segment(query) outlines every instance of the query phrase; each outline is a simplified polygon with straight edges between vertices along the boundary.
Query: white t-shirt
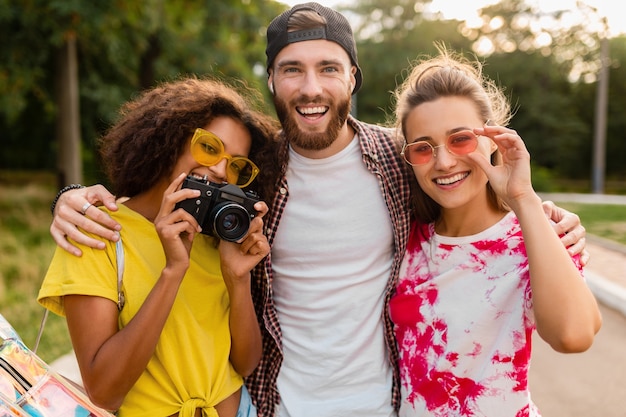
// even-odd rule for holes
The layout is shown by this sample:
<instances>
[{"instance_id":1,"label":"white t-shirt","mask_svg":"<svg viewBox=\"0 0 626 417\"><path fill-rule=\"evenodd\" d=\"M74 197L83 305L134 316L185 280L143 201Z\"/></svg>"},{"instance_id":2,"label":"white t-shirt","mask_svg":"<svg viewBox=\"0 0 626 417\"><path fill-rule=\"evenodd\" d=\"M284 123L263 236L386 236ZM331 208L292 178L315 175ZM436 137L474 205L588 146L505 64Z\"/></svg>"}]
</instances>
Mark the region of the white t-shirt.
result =
<instances>
[{"instance_id":1,"label":"white t-shirt","mask_svg":"<svg viewBox=\"0 0 626 417\"><path fill-rule=\"evenodd\" d=\"M340 153L324 159L307 159L290 149L289 164L286 176L289 189L289 198L274 241L272 251L274 301L282 331L284 357L277 383L281 399L279 417L336 416L390 416L394 414L391 402L392 374L385 345L383 322L384 293L391 269L393 254L393 233L389 214L376 176L369 172L363 163L358 141L354 140Z\"/></svg>"}]
</instances>

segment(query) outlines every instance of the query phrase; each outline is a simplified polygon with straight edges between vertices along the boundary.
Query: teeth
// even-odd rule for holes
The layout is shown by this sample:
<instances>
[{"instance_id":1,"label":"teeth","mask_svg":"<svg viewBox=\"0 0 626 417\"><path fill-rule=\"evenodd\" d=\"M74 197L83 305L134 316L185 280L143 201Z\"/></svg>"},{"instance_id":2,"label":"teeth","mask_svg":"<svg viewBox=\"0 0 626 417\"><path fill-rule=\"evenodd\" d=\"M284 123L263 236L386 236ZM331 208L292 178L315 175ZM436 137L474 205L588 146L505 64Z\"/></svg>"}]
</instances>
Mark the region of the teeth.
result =
<instances>
[{"instance_id":1,"label":"teeth","mask_svg":"<svg viewBox=\"0 0 626 417\"><path fill-rule=\"evenodd\" d=\"M319 107L305 108L300 108L299 111L302 114L313 114L322 113L326 112L327 108L323 106L317 106Z\"/></svg>"},{"instance_id":2,"label":"teeth","mask_svg":"<svg viewBox=\"0 0 626 417\"><path fill-rule=\"evenodd\" d=\"M436 184L441 185L449 185L458 181L460 181L469 175L470 174L466 173L460 174L462 173L449 177L443 178L439 178L435 179Z\"/></svg>"}]
</instances>

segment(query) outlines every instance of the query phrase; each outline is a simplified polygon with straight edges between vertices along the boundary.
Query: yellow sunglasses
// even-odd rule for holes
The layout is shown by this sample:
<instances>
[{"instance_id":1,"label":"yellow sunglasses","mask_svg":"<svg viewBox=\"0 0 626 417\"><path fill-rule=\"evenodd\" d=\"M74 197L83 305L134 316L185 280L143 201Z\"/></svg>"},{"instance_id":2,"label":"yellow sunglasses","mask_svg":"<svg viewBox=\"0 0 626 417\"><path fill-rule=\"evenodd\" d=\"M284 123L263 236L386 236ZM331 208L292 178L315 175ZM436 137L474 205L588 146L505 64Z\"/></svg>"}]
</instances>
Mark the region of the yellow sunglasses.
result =
<instances>
[{"instance_id":1,"label":"yellow sunglasses","mask_svg":"<svg viewBox=\"0 0 626 417\"><path fill-rule=\"evenodd\" d=\"M199 163L205 166L211 166L215 165L225 158L227 159L226 175L228 183L236 185L242 188L247 186L252 182L259 172L259 168L248 158L240 156L233 156L225 152L224 145L220 138L213 133L204 129L197 128L193 136L191 143L191 152L194 159Z\"/></svg>"}]
</instances>

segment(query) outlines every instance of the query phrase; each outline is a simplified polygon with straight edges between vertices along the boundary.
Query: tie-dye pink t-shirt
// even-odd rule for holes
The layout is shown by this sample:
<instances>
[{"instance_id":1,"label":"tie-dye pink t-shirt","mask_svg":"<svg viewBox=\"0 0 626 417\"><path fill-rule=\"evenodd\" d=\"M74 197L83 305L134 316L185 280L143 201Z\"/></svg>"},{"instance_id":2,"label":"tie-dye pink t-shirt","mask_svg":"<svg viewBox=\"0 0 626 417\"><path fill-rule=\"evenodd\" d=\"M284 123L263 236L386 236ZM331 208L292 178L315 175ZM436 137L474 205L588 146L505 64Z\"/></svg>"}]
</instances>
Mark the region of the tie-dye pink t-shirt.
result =
<instances>
[{"instance_id":1,"label":"tie-dye pink t-shirt","mask_svg":"<svg viewBox=\"0 0 626 417\"><path fill-rule=\"evenodd\" d=\"M450 237L434 235L434 225L413 225L401 270L396 293L391 300L390 309L400 353L399 365L402 382L402 400L400 416L434 416L438 417L463 416L498 416L523 417L540 415L530 398L528 376L531 354L531 336L535 328L527 257L520 226L512 211L495 225L476 235L463 237Z\"/></svg>"}]
</instances>

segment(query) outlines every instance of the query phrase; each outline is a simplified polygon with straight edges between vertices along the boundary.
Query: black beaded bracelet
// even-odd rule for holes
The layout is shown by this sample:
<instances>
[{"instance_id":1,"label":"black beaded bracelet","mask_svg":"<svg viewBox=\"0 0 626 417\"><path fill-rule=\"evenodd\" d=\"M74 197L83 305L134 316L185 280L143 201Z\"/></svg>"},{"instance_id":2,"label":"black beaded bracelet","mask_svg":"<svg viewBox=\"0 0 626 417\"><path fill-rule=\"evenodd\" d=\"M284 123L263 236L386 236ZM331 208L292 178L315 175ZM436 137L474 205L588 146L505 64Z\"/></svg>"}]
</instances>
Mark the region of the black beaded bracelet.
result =
<instances>
[{"instance_id":1,"label":"black beaded bracelet","mask_svg":"<svg viewBox=\"0 0 626 417\"><path fill-rule=\"evenodd\" d=\"M58 201L62 194L68 191L75 189L85 188L86 187L80 184L71 184L69 185L64 187L58 192L53 201L50 208L51 212L51 213L54 217L54 212Z\"/></svg>"}]
</instances>

